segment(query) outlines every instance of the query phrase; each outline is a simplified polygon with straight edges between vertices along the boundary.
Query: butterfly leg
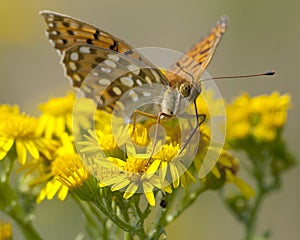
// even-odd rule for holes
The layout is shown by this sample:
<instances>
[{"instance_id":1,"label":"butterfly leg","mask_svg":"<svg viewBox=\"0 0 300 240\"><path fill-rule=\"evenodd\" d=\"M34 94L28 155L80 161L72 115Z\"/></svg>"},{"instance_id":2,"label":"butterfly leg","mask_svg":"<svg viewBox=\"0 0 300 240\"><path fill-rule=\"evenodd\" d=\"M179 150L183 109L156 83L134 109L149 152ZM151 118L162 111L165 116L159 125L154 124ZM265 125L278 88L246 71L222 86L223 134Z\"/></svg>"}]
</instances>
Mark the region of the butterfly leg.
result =
<instances>
[{"instance_id":1,"label":"butterfly leg","mask_svg":"<svg viewBox=\"0 0 300 240\"><path fill-rule=\"evenodd\" d=\"M195 111L196 121L196 125L192 132L190 134L187 140L183 146L180 151L180 155L184 149L185 149L187 145L190 141L193 136L200 126L205 120L206 118L206 114L198 114L197 105L195 100L194 103Z\"/></svg>"},{"instance_id":2,"label":"butterfly leg","mask_svg":"<svg viewBox=\"0 0 300 240\"><path fill-rule=\"evenodd\" d=\"M160 112L157 117L156 127L155 129L154 140L152 150L149 158L146 164L147 165L148 165L152 158L154 154L155 148L157 143L158 133L158 127L162 118L164 117L165 118L171 118L174 116L163 112Z\"/></svg>"},{"instance_id":3,"label":"butterfly leg","mask_svg":"<svg viewBox=\"0 0 300 240\"><path fill-rule=\"evenodd\" d=\"M139 110L135 110L133 114L133 127L132 134L134 134L135 130L136 120L136 116L137 114L147 117L154 119L157 119L157 116L152 114L147 113Z\"/></svg>"},{"instance_id":4,"label":"butterfly leg","mask_svg":"<svg viewBox=\"0 0 300 240\"><path fill-rule=\"evenodd\" d=\"M155 130L154 139L152 150L150 154L150 156L147 162L146 161L146 165L148 165L152 158L154 153L157 142L158 134L158 127L162 118L172 118L173 115L168 114L163 112L161 112L156 116L152 114L146 113L142 111L138 110L135 110L133 114L133 129L132 134L133 134L135 130L136 120L136 115L139 114L143 116L151 118L156 119L156 126Z\"/></svg>"}]
</instances>

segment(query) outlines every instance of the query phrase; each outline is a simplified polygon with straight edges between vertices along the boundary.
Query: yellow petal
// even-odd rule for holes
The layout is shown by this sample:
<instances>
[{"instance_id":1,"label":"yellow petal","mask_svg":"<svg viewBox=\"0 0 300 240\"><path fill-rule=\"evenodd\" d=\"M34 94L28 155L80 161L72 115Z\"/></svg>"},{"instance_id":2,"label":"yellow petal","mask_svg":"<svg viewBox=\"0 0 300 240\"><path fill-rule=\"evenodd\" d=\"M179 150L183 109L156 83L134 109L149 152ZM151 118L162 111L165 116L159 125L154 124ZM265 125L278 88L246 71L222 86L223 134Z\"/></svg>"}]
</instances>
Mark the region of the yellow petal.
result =
<instances>
[{"instance_id":1,"label":"yellow petal","mask_svg":"<svg viewBox=\"0 0 300 240\"><path fill-rule=\"evenodd\" d=\"M16 141L16 150L18 158L18 160L22 165L26 163L26 153L27 155L26 149L24 145L22 140L18 139Z\"/></svg>"},{"instance_id":2,"label":"yellow petal","mask_svg":"<svg viewBox=\"0 0 300 240\"><path fill-rule=\"evenodd\" d=\"M55 130L55 134L58 136L65 131L65 117L63 116L58 116L56 119Z\"/></svg>"},{"instance_id":3,"label":"yellow petal","mask_svg":"<svg viewBox=\"0 0 300 240\"><path fill-rule=\"evenodd\" d=\"M125 199L129 199L133 194L134 196L134 194L138 188L138 185L133 183L131 183L127 188L123 196Z\"/></svg>"},{"instance_id":4,"label":"yellow petal","mask_svg":"<svg viewBox=\"0 0 300 240\"><path fill-rule=\"evenodd\" d=\"M119 182L119 183L114 184L111 188L112 191L120 190L121 189L128 185L130 182L131 181L127 179L123 179L125 180Z\"/></svg>"},{"instance_id":5,"label":"yellow petal","mask_svg":"<svg viewBox=\"0 0 300 240\"><path fill-rule=\"evenodd\" d=\"M168 163L167 161L163 161L161 164L159 175L161 179L165 179L166 177L167 172L168 168Z\"/></svg>"},{"instance_id":6,"label":"yellow petal","mask_svg":"<svg viewBox=\"0 0 300 240\"><path fill-rule=\"evenodd\" d=\"M36 200L37 204L38 203L42 202L45 198L46 196L46 192L44 187L40 192Z\"/></svg>"},{"instance_id":7,"label":"yellow petal","mask_svg":"<svg viewBox=\"0 0 300 240\"><path fill-rule=\"evenodd\" d=\"M25 147L29 153L34 159L38 159L39 157L39 152L32 140L24 140L23 142Z\"/></svg>"},{"instance_id":8,"label":"yellow petal","mask_svg":"<svg viewBox=\"0 0 300 240\"><path fill-rule=\"evenodd\" d=\"M1 160L6 156L8 152L11 148L14 142L14 139L12 138L0 137L0 160Z\"/></svg>"},{"instance_id":9,"label":"yellow petal","mask_svg":"<svg viewBox=\"0 0 300 240\"><path fill-rule=\"evenodd\" d=\"M249 200L251 198L255 196L255 192L252 187L245 182L240 178L237 176L235 176L233 183L234 181L234 183L241 192L244 197Z\"/></svg>"},{"instance_id":10,"label":"yellow petal","mask_svg":"<svg viewBox=\"0 0 300 240\"><path fill-rule=\"evenodd\" d=\"M153 164L152 162L149 168L147 169L146 174L147 178L151 178L156 172L161 162L162 161L156 160L154 160Z\"/></svg>"},{"instance_id":11,"label":"yellow petal","mask_svg":"<svg viewBox=\"0 0 300 240\"><path fill-rule=\"evenodd\" d=\"M45 129L45 138L50 139L51 139L54 132L55 125L55 121L54 117L50 116L47 122L47 125Z\"/></svg>"},{"instance_id":12,"label":"yellow petal","mask_svg":"<svg viewBox=\"0 0 300 240\"><path fill-rule=\"evenodd\" d=\"M72 114L67 114L66 117L66 125L69 130L72 130L73 126Z\"/></svg>"},{"instance_id":13,"label":"yellow petal","mask_svg":"<svg viewBox=\"0 0 300 240\"><path fill-rule=\"evenodd\" d=\"M165 187L164 186L163 190L168 193L172 193L172 190L171 185L169 185Z\"/></svg>"},{"instance_id":14,"label":"yellow petal","mask_svg":"<svg viewBox=\"0 0 300 240\"><path fill-rule=\"evenodd\" d=\"M179 178L179 174L177 170L177 168L174 164L170 162L169 164L170 166L170 170L172 178L174 188L177 188L179 185L180 180Z\"/></svg>"},{"instance_id":15,"label":"yellow petal","mask_svg":"<svg viewBox=\"0 0 300 240\"><path fill-rule=\"evenodd\" d=\"M45 130L47 122L48 122L49 115L48 114L44 114L40 116L38 120L38 126L37 124L36 134L39 136L41 136Z\"/></svg>"},{"instance_id":16,"label":"yellow petal","mask_svg":"<svg viewBox=\"0 0 300 240\"><path fill-rule=\"evenodd\" d=\"M211 171L214 176L219 179L221 176L221 174L217 167L213 167Z\"/></svg>"},{"instance_id":17,"label":"yellow petal","mask_svg":"<svg viewBox=\"0 0 300 240\"><path fill-rule=\"evenodd\" d=\"M47 195L47 199L50 200L53 198L62 185L60 182L54 179L53 181L47 183L47 189L46 187Z\"/></svg>"},{"instance_id":18,"label":"yellow petal","mask_svg":"<svg viewBox=\"0 0 300 240\"><path fill-rule=\"evenodd\" d=\"M126 176L120 175L116 175L118 176L110 177L109 177L101 179L101 175L100 178L100 184L102 184L98 186L110 186L110 185L118 183L124 181L124 177Z\"/></svg>"},{"instance_id":19,"label":"yellow petal","mask_svg":"<svg viewBox=\"0 0 300 240\"><path fill-rule=\"evenodd\" d=\"M58 199L62 201L66 198L69 190L69 188L63 185L62 185L58 193Z\"/></svg>"},{"instance_id":20,"label":"yellow petal","mask_svg":"<svg viewBox=\"0 0 300 240\"><path fill-rule=\"evenodd\" d=\"M144 183L143 181L143 187L146 198L148 202L151 206L155 206L155 200L153 192L153 186L149 183L145 181Z\"/></svg>"}]
</instances>

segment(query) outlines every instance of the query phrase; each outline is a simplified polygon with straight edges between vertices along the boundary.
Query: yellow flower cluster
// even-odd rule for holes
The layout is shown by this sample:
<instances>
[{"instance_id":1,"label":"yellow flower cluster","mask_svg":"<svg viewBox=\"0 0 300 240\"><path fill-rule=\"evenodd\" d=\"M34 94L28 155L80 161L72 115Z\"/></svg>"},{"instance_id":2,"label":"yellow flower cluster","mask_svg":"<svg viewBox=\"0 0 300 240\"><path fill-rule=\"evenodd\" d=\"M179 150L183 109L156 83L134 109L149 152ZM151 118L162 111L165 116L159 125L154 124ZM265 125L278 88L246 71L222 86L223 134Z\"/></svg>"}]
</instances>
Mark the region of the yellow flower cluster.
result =
<instances>
[{"instance_id":1,"label":"yellow flower cluster","mask_svg":"<svg viewBox=\"0 0 300 240\"><path fill-rule=\"evenodd\" d=\"M38 203L46 198L50 201L56 194L60 200L64 200L67 196L69 189L75 188L83 184L83 182L87 179L89 175L78 154L76 153L72 136L67 135L67 133L64 133L59 140L59 146L53 154L53 156L46 169L44 171L40 172L41 176L34 181L37 183L44 182L44 185L39 194L37 198ZM35 168L42 169L45 162L43 161L36 162Z\"/></svg>"},{"instance_id":2,"label":"yellow flower cluster","mask_svg":"<svg viewBox=\"0 0 300 240\"><path fill-rule=\"evenodd\" d=\"M41 104L42 115L37 119L20 113L18 107L4 105L0 107L2 113L0 127L0 159L4 158L15 145L18 158L21 163L25 165L27 153L34 159L23 168L39 170L40 175L33 183L43 185L37 200L39 202L46 198L51 200L56 194L61 201L66 197L70 189L76 188L84 183L92 172L99 181L99 187L111 187L111 191L125 191L123 196L126 200L137 193L143 193L151 206L155 206L155 190L160 189L169 193L180 186L187 187L191 181L196 182L196 178L203 164L203 159L208 151L212 154L216 151L216 156L219 160L210 170L215 179L225 178L225 182L230 182L236 185L247 199L254 195L253 190L240 178L236 175L238 168L238 162L226 151L209 147L211 130L203 123L199 128L201 138L196 158L192 162L192 166L186 166L180 156L185 153L186 149L180 149L178 139L181 139L178 122L168 123L162 122L166 128L166 143L153 143L148 130L155 121L151 119L141 123L136 123L134 131L131 126L112 128L118 125L115 118L112 126L112 114L95 109L95 105L86 99L77 102L73 94L69 94L65 97L50 99L48 103ZM269 96L262 96L251 98L245 94L240 97L232 104L227 107L228 119L228 135L231 139L242 138L250 135L260 139L271 139L276 133L276 129L282 127L286 120L286 111L289 106L289 95L280 96L276 92ZM217 107L210 113L207 108L208 104L201 99L196 102L206 114L218 114ZM208 94L205 100L218 102L214 105L221 108L222 100L213 100L213 95ZM84 166L77 150L85 162L92 158L96 165ZM73 132L82 134L75 147ZM74 118L73 107L76 101L77 114ZM201 183L208 184L207 179L203 178ZM99 149L103 152L98 154ZM95 129L91 130L92 125Z\"/></svg>"},{"instance_id":3,"label":"yellow flower cluster","mask_svg":"<svg viewBox=\"0 0 300 240\"><path fill-rule=\"evenodd\" d=\"M275 139L279 130L283 127L286 122L287 116L287 111L290 107L290 96L287 94L281 95L277 92L275 92L270 95L262 95L255 97L251 97L245 93L237 98L232 103L227 106L227 136L229 140L234 140L245 139L249 137L252 137L258 141L271 141Z\"/></svg>"},{"instance_id":4,"label":"yellow flower cluster","mask_svg":"<svg viewBox=\"0 0 300 240\"><path fill-rule=\"evenodd\" d=\"M41 154L47 158L50 158L50 153L53 148L53 140L47 140L38 134L36 130L38 125L38 120L23 113L20 113L19 109L15 106L3 105L0 108L1 112L0 123L0 160L2 160L14 146L16 151L18 160L22 165L25 164L28 156L28 154L34 159L38 159Z\"/></svg>"}]
</instances>

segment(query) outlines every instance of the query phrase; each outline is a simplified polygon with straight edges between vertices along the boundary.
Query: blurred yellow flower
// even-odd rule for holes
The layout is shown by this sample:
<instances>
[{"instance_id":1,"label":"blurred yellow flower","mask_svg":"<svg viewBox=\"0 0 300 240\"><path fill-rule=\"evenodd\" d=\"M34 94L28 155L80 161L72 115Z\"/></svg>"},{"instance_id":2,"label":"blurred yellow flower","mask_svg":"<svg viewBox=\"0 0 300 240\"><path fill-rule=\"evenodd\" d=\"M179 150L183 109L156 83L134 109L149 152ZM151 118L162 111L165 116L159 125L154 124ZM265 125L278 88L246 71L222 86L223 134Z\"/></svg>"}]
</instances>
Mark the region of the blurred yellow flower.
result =
<instances>
[{"instance_id":1,"label":"blurred yellow flower","mask_svg":"<svg viewBox=\"0 0 300 240\"><path fill-rule=\"evenodd\" d=\"M39 118L39 124L38 133L42 135L44 132L45 138L52 138L53 135L58 136L66 131L72 132L72 119L73 107L75 100L75 96L73 93L69 93L66 97L54 98L50 99L47 103L43 103L38 106L42 112L42 114Z\"/></svg>"},{"instance_id":2,"label":"blurred yellow flower","mask_svg":"<svg viewBox=\"0 0 300 240\"><path fill-rule=\"evenodd\" d=\"M34 159L38 159L41 153L46 157L50 158L50 149L53 142L52 140L47 140L42 137L38 136L36 130L38 126L38 122L36 118L28 116L23 113L19 113L18 109L15 107L9 108L11 107L7 106L1 106L2 109L6 109L8 111L4 111L1 118L0 127L0 160L4 158L13 146L15 146L18 160L21 164L25 164L27 157L27 152Z\"/></svg>"},{"instance_id":3,"label":"blurred yellow flower","mask_svg":"<svg viewBox=\"0 0 300 240\"><path fill-rule=\"evenodd\" d=\"M54 136L59 137L62 133L66 132L70 134L74 132L77 133L80 131L80 128L85 129L85 130L90 128L93 122L93 115L96 108L93 100L85 98L81 98L76 101L74 93L70 93L64 97L52 98L46 103L40 104L39 107L43 114L39 118L39 127L37 130L38 134L43 135L48 139Z\"/></svg>"},{"instance_id":4,"label":"blurred yellow flower","mask_svg":"<svg viewBox=\"0 0 300 240\"><path fill-rule=\"evenodd\" d=\"M80 146L80 152L83 153L92 153L96 152L100 150L105 151L112 151L116 149L117 145L115 141L114 137L112 133L106 133L100 130L94 130L96 131L88 130L89 135L84 135L85 139L82 141L78 142L78 146Z\"/></svg>"},{"instance_id":5,"label":"blurred yellow flower","mask_svg":"<svg viewBox=\"0 0 300 240\"><path fill-rule=\"evenodd\" d=\"M270 95L262 95L252 98L246 93L243 94L235 99L232 103L227 106L227 136L229 140L233 140L244 139L248 137L252 137L259 141L271 141L275 139L280 128L283 127L286 122L287 116L287 111L290 107L290 96L287 94L281 95L277 92L274 92Z\"/></svg>"},{"instance_id":6,"label":"blurred yellow flower","mask_svg":"<svg viewBox=\"0 0 300 240\"><path fill-rule=\"evenodd\" d=\"M253 188L244 181L243 179L236 175L231 172L230 170L226 169L225 172L226 177L227 181L227 182L232 183L236 186L244 197L248 200L254 197L255 196L255 192Z\"/></svg>"},{"instance_id":7,"label":"blurred yellow flower","mask_svg":"<svg viewBox=\"0 0 300 240\"><path fill-rule=\"evenodd\" d=\"M211 90L205 90L207 91L202 91L201 95L196 99L197 105L198 113L205 114L207 118L210 118L210 116L219 116L224 114L224 102L222 98L216 98L215 93Z\"/></svg>"}]
</instances>

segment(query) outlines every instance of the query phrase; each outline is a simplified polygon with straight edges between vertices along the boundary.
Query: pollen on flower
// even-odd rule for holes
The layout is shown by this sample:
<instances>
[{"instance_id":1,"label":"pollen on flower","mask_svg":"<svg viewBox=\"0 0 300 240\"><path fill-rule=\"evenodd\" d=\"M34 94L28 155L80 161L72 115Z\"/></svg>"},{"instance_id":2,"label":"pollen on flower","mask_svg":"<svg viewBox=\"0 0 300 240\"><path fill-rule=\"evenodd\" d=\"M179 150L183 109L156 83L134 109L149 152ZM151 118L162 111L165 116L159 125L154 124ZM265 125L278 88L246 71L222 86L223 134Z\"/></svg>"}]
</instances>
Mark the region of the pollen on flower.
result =
<instances>
[{"instance_id":1,"label":"pollen on flower","mask_svg":"<svg viewBox=\"0 0 300 240\"><path fill-rule=\"evenodd\" d=\"M85 139L83 141L79 142L79 146L81 146L80 152L85 153L89 153L96 152L100 149L104 151L114 150L117 146L116 141L115 143L114 137L112 133L107 133L103 131L99 130L91 131L93 130L88 130L89 135L84 135Z\"/></svg>"},{"instance_id":2,"label":"pollen on flower","mask_svg":"<svg viewBox=\"0 0 300 240\"><path fill-rule=\"evenodd\" d=\"M154 158L159 159L162 161L169 162L173 160L179 152L180 149L179 144L176 144L174 147L171 143L168 145L163 145L161 151L154 156Z\"/></svg>"},{"instance_id":3,"label":"pollen on flower","mask_svg":"<svg viewBox=\"0 0 300 240\"><path fill-rule=\"evenodd\" d=\"M148 160L148 159L139 158L133 157L128 157L126 163L124 165L124 171L126 171L132 173L139 173L137 174L144 173L147 169L146 164Z\"/></svg>"}]
</instances>

